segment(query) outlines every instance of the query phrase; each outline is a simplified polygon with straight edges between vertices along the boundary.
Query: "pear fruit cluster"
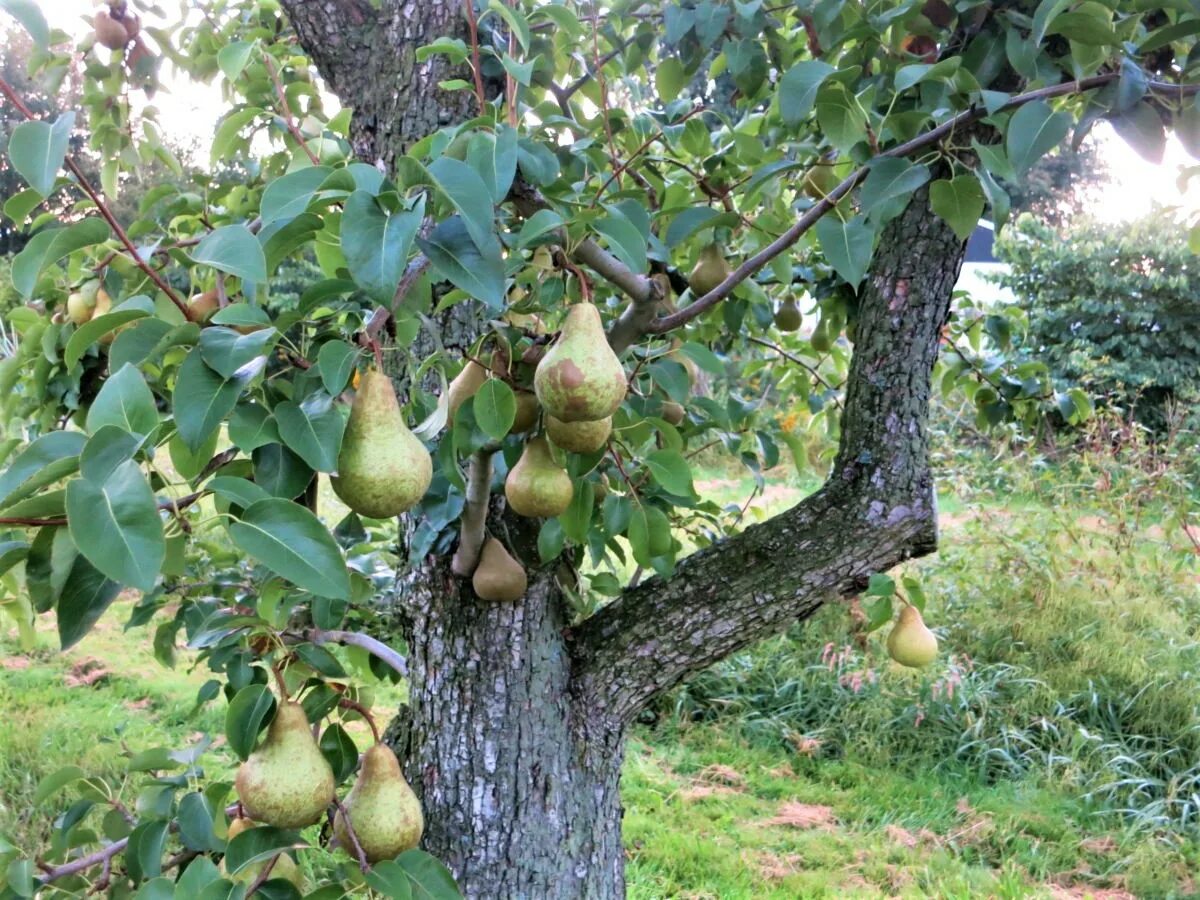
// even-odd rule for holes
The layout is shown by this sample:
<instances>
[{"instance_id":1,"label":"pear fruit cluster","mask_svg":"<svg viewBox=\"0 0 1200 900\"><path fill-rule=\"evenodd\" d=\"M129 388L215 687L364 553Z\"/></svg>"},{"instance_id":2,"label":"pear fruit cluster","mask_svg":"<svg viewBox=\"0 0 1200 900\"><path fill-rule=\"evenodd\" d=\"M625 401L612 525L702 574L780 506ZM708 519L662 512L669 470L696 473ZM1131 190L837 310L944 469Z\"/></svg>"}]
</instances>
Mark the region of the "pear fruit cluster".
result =
<instances>
[{"instance_id":1,"label":"pear fruit cluster","mask_svg":"<svg viewBox=\"0 0 1200 900\"><path fill-rule=\"evenodd\" d=\"M426 448L407 426L390 380L383 373L374 370L363 373L351 410L338 460L338 472L330 480L335 493L355 512L373 518L387 518L397 516L415 506L427 491L432 479L432 460Z\"/></svg>"},{"instance_id":2,"label":"pear fruit cluster","mask_svg":"<svg viewBox=\"0 0 1200 900\"><path fill-rule=\"evenodd\" d=\"M888 637L887 646L890 656L898 663L907 667L920 668L928 665L936 658L938 651L937 638L925 624L920 612L915 606L907 605L901 611L897 622Z\"/></svg>"}]
</instances>

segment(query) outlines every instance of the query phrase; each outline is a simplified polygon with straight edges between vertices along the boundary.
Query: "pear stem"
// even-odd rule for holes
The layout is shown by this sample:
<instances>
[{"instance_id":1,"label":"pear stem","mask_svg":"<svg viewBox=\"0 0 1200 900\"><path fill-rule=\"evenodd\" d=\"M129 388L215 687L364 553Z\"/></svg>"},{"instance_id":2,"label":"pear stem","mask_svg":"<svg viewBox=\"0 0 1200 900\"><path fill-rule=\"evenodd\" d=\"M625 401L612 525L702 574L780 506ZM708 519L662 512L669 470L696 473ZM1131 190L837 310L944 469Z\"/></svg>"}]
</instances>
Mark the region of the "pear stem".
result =
<instances>
[{"instance_id":1,"label":"pear stem","mask_svg":"<svg viewBox=\"0 0 1200 900\"><path fill-rule=\"evenodd\" d=\"M349 815L341 800L335 797L332 804L341 813L343 822L350 840L361 871L366 874L370 867ZM332 831L334 819L332 814L327 813Z\"/></svg>"},{"instance_id":2,"label":"pear stem","mask_svg":"<svg viewBox=\"0 0 1200 900\"><path fill-rule=\"evenodd\" d=\"M367 723L373 735L376 744L381 743L381 736L377 724L373 715L365 706L353 700L344 697L339 700L339 707L349 709L359 713Z\"/></svg>"},{"instance_id":3,"label":"pear stem","mask_svg":"<svg viewBox=\"0 0 1200 900\"><path fill-rule=\"evenodd\" d=\"M290 694L287 688L285 680L278 666L272 666L272 672L275 678L282 700L285 702L289 700Z\"/></svg>"}]
</instances>

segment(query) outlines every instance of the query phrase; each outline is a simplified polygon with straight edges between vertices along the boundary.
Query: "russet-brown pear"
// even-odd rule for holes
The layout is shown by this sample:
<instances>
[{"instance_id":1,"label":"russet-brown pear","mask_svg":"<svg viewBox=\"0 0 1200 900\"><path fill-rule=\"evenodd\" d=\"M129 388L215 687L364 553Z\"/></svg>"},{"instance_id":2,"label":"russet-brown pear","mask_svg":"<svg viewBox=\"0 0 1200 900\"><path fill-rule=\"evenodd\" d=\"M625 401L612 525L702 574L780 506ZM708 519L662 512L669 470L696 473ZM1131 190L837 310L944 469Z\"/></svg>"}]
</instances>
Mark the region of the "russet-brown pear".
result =
<instances>
[{"instance_id":1,"label":"russet-brown pear","mask_svg":"<svg viewBox=\"0 0 1200 900\"><path fill-rule=\"evenodd\" d=\"M514 602L523 596L527 588L527 576L523 567L511 555L500 541L493 537L489 537L482 548L480 559L472 578L473 589L480 599L497 602Z\"/></svg>"}]
</instances>

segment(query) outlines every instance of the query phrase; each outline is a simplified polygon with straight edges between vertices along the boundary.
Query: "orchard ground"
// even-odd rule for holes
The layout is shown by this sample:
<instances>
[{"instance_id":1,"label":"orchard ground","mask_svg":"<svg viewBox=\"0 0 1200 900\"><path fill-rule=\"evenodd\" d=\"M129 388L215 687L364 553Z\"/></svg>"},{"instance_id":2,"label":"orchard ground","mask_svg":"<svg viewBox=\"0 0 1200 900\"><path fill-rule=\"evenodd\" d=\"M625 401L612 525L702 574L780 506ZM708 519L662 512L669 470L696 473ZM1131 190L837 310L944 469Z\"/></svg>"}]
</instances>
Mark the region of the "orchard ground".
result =
<instances>
[{"instance_id":1,"label":"orchard ground","mask_svg":"<svg viewBox=\"0 0 1200 900\"><path fill-rule=\"evenodd\" d=\"M731 658L662 700L632 736L622 784L630 898L973 897L1196 897L1200 865L1200 715L1199 711L1200 567L1195 549L1174 512L1197 499L1189 476L1168 481L1141 456L996 457L994 447L942 459L942 551L907 570L921 577L944 654L930 672L913 674L888 664L880 632L866 635L851 604L831 604L808 626ZM119 778L133 753L151 747L181 748L222 732L222 704L195 709L196 690L209 674L191 670L184 650L171 670L154 661L149 641L123 631L133 601L121 599L80 646L59 655L46 622L35 653L22 654L11 631L0 640L0 706L7 712L0 734L0 831L26 850L45 845L65 794L34 803L39 780L66 764ZM754 482L714 467L697 484L705 496L744 503ZM782 467L769 475L763 504L770 513L793 503L811 487ZM402 687L375 690L372 705L385 722L405 693ZM219 770L233 762L219 736L202 761ZM306 865L339 865L337 855L317 854ZM348 727L363 746L367 727L357 721Z\"/></svg>"}]
</instances>

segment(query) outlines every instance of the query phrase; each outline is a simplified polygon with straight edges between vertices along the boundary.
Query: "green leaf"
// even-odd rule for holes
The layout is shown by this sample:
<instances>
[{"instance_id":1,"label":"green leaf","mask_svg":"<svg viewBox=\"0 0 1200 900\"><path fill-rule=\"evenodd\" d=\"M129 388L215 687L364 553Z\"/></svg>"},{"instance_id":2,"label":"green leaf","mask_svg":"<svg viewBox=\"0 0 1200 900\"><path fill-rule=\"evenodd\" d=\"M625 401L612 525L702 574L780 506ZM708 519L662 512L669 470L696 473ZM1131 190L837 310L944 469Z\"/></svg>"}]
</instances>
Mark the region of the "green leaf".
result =
<instances>
[{"instance_id":1,"label":"green leaf","mask_svg":"<svg viewBox=\"0 0 1200 900\"><path fill-rule=\"evenodd\" d=\"M704 228L736 225L740 222L736 215L706 206L693 206L680 211L672 220L666 231L665 241L668 247L674 248L694 234Z\"/></svg>"},{"instance_id":2,"label":"green leaf","mask_svg":"<svg viewBox=\"0 0 1200 900\"><path fill-rule=\"evenodd\" d=\"M354 345L339 339L335 339L322 344L317 356L317 367L326 391L335 397L342 393L349 382L357 363L359 351Z\"/></svg>"},{"instance_id":3,"label":"green leaf","mask_svg":"<svg viewBox=\"0 0 1200 900\"><path fill-rule=\"evenodd\" d=\"M225 732L230 748L244 761L254 750L260 731L271 721L276 704L273 694L265 684L255 683L242 688L230 702L226 713Z\"/></svg>"},{"instance_id":4,"label":"green leaf","mask_svg":"<svg viewBox=\"0 0 1200 900\"><path fill-rule=\"evenodd\" d=\"M286 220L294 218L305 211L321 187L333 172L332 168L325 166L310 166L293 171L271 181L264 190L260 206L260 216L265 226L278 220Z\"/></svg>"},{"instance_id":5,"label":"green leaf","mask_svg":"<svg viewBox=\"0 0 1200 900\"><path fill-rule=\"evenodd\" d=\"M991 173L985 170L981 170L977 173L991 210L991 219L997 231L1006 223L1011 207L1011 201L1009 196L996 180Z\"/></svg>"},{"instance_id":6,"label":"green leaf","mask_svg":"<svg viewBox=\"0 0 1200 900\"><path fill-rule=\"evenodd\" d=\"M869 265L873 250L874 233L861 215L843 223L834 216L825 216L816 223L815 231L825 258L838 274L852 287L856 288L864 276Z\"/></svg>"},{"instance_id":7,"label":"green leaf","mask_svg":"<svg viewBox=\"0 0 1200 900\"><path fill-rule=\"evenodd\" d=\"M559 518L545 520L540 528L537 542L539 556L542 562L548 562L556 558L562 552L565 541L565 534Z\"/></svg>"},{"instance_id":8,"label":"green leaf","mask_svg":"<svg viewBox=\"0 0 1200 900\"><path fill-rule=\"evenodd\" d=\"M894 158L877 159L870 165L869 172L860 190L860 208L863 213L868 213L892 198L909 195L929 180L930 176L928 168L923 165L915 165L904 159Z\"/></svg>"},{"instance_id":9,"label":"green leaf","mask_svg":"<svg viewBox=\"0 0 1200 900\"><path fill-rule=\"evenodd\" d=\"M646 456L645 462L655 481L670 493L683 497L691 497L694 493L692 473L685 459L678 451L663 449L654 451Z\"/></svg>"},{"instance_id":10,"label":"green leaf","mask_svg":"<svg viewBox=\"0 0 1200 900\"><path fill-rule=\"evenodd\" d=\"M118 582L147 592L154 586L165 556L163 527L153 492L137 464L130 460L117 466L107 480L100 484L83 479L76 479L68 483L66 501L70 534L81 552L101 573Z\"/></svg>"},{"instance_id":11,"label":"green leaf","mask_svg":"<svg viewBox=\"0 0 1200 900\"><path fill-rule=\"evenodd\" d=\"M11 277L14 286L26 298L30 297L35 289L39 277L46 268L77 250L100 243L108 239L110 233L108 225L98 217L89 217L66 227L40 232L31 239L13 260Z\"/></svg>"},{"instance_id":12,"label":"green leaf","mask_svg":"<svg viewBox=\"0 0 1200 900\"><path fill-rule=\"evenodd\" d=\"M682 63L677 57L671 56L661 59L655 71L655 87L659 97L664 103L669 103L675 100L687 82L687 73Z\"/></svg>"},{"instance_id":13,"label":"green leaf","mask_svg":"<svg viewBox=\"0 0 1200 900\"><path fill-rule=\"evenodd\" d=\"M89 348L105 335L128 323L154 315L153 302L146 296L131 297L114 310L91 319L78 328L70 338L64 351L64 362L68 369L74 368ZM129 361L113 360L114 354L110 353L110 364L115 368L120 368ZM156 324L171 328L164 322L154 320Z\"/></svg>"},{"instance_id":14,"label":"green leaf","mask_svg":"<svg viewBox=\"0 0 1200 900\"><path fill-rule=\"evenodd\" d=\"M236 875L254 863L263 862L289 849L302 848L309 845L295 832L266 825L244 830L228 842L224 859L225 871L230 875Z\"/></svg>"},{"instance_id":15,"label":"green leaf","mask_svg":"<svg viewBox=\"0 0 1200 900\"><path fill-rule=\"evenodd\" d=\"M267 355L281 335L273 328L264 328L245 334L230 328L216 326L204 328L201 332L199 340L199 352L205 364L223 378L245 380L258 374L265 368Z\"/></svg>"},{"instance_id":16,"label":"green leaf","mask_svg":"<svg viewBox=\"0 0 1200 900\"><path fill-rule=\"evenodd\" d=\"M145 436L150 435L158 427L159 417L154 397L139 370L128 363L106 380L88 412L86 429L92 434L105 425L114 425L130 433Z\"/></svg>"},{"instance_id":17,"label":"green leaf","mask_svg":"<svg viewBox=\"0 0 1200 900\"><path fill-rule=\"evenodd\" d=\"M29 183L30 187L46 198L52 193L58 172L63 165L75 119L75 112L67 112L58 116L53 124L40 120L20 123L12 129L8 145L9 160L16 172Z\"/></svg>"},{"instance_id":18,"label":"green leaf","mask_svg":"<svg viewBox=\"0 0 1200 900\"><path fill-rule=\"evenodd\" d=\"M390 900L412 900L412 890L409 879L405 871L397 862L390 860L385 860L374 865L365 877L368 886L372 889Z\"/></svg>"},{"instance_id":19,"label":"green leaf","mask_svg":"<svg viewBox=\"0 0 1200 900\"><path fill-rule=\"evenodd\" d=\"M41 779L36 787L32 802L34 806L39 806L63 788L68 785L87 777L87 773L79 767L74 765L68 765L57 770Z\"/></svg>"},{"instance_id":20,"label":"green leaf","mask_svg":"<svg viewBox=\"0 0 1200 900\"><path fill-rule=\"evenodd\" d=\"M180 800L177 815L180 836L186 848L202 852L213 852L222 849L221 842L213 832L214 811L211 803L202 792L189 792Z\"/></svg>"},{"instance_id":21,"label":"green leaf","mask_svg":"<svg viewBox=\"0 0 1200 900\"><path fill-rule=\"evenodd\" d=\"M578 545L586 544L595 502L595 493L592 482L579 478L575 483L575 488L571 503L566 511L558 517L562 527L563 534Z\"/></svg>"},{"instance_id":22,"label":"green leaf","mask_svg":"<svg viewBox=\"0 0 1200 900\"><path fill-rule=\"evenodd\" d=\"M222 47L217 54L218 65L228 81L233 82L237 80L247 64L251 54L255 47L255 43L243 41L234 41Z\"/></svg>"},{"instance_id":23,"label":"green leaf","mask_svg":"<svg viewBox=\"0 0 1200 900\"><path fill-rule=\"evenodd\" d=\"M499 378L488 378L474 395L473 405L476 423L489 437L500 441L510 430L515 420L517 406L515 396L511 388Z\"/></svg>"},{"instance_id":24,"label":"green leaf","mask_svg":"<svg viewBox=\"0 0 1200 900\"><path fill-rule=\"evenodd\" d=\"M247 507L260 500L270 498L270 494L259 485L244 478L229 476L219 476L210 480L207 484L208 489L221 498L243 507Z\"/></svg>"},{"instance_id":25,"label":"green leaf","mask_svg":"<svg viewBox=\"0 0 1200 900\"><path fill-rule=\"evenodd\" d=\"M965 240L970 237L983 213L985 205L984 192L979 181L974 175L965 174L949 180L942 179L933 183L930 188L930 201L933 211L946 221L961 240Z\"/></svg>"},{"instance_id":26,"label":"green leaf","mask_svg":"<svg viewBox=\"0 0 1200 900\"><path fill-rule=\"evenodd\" d=\"M142 821L135 827L129 837L125 852L126 865L132 878L137 881L158 876L162 868L162 858L167 836L169 823L162 820Z\"/></svg>"},{"instance_id":27,"label":"green leaf","mask_svg":"<svg viewBox=\"0 0 1200 900\"><path fill-rule=\"evenodd\" d=\"M9 13L21 23L29 33L37 47L43 50L47 48L50 38L50 32L49 27L43 14L34 0L0 0L0 8Z\"/></svg>"},{"instance_id":28,"label":"green leaf","mask_svg":"<svg viewBox=\"0 0 1200 900\"><path fill-rule=\"evenodd\" d=\"M596 220L593 224L593 228L606 238L610 249L628 268L638 274L647 272L647 239L632 221L614 206L607 206L609 215Z\"/></svg>"},{"instance_id":29,"label":"green leaf","mask_svg":"<svg viewBox=\"0 0 1200 900\"><path fill-rule=\"evenodd\" d=\"M272 571L303 589L320 596L339 598L349 597L350 588L349 579L341 552L325 527L310 511L288 500L273 498L259 501L246 508L241 517L230 524L229 530L234 543Z\"/></svg>"},{"instance_id":30,"label":"green leaf","mask_svg":"<svg viewBox=\"0 0 1200 900\"><path fill-rule=\"evenodd\" d=\"M327 727L320 737L319 749L333 770L336 784L342 784L358 767L358 751L352 738L340 724L334 723Z\"/></svg>"},{"instance_id":31,"label":"green leaf","mask_svg":"<svg viewBox=\"0 0 1200 900\"><path fill-rule=\"evenodd\" d=\"M30 545L27 541L19 540L11 540L9 541L0 541L0 575L6 573L15 565L29 557Z\"/></svg>"},{"instance_id":32,"label":"green leaf","mask_svg":"<svg viewBox=\"0 0 1200 900\"><path fill-rule=\"evenodd\" d=\"M106 577L82 555L78 555L74 559L58 597L56 617L61 649L68 649L84 637L120 592L120 584Z\"/></svg>"},{"instance_id":33,"label":"green leaf","mask_svg":"<svg viewBox=\"0 0 1200 900\"><path fill-rule=\"evenodd\" d=\"M294 498L303 493L315 474L313 470L291 450L279 443L270 443L262 446L253 451L254 480L273 496L288 499Z\"/></svg>"},{"instance_id":34,"label":"green leaf","mask_svg":"<svg viewBox=\"0 0 1200 900\"><path fill-rule=\"evenodd\" d=\"M785 125L793 127L801 123L808 115L814 107L819 89L827 77L835 71L834 67L820 60L805 60L791 67L782 77L779 84L778 93L780 112Z\"/></svg>"},{"instance_id":35,"label":"green leaf","mask_svg":"<svg viewBox=\"0 0 1200 900\"><path fill-rule=\"evenodd\" d=\"M97 430L89 439L80 457L80 472L83 478L96 484L103 484L120 464L132 459L144 444L144 438L140 435L131 434L124 429L115 425L107 424Z\"/></svg>"},{"instance_id":36,"label":"green leaf","mask_svg":"<svg viewBox=\"0 0 1200 900\"><path fill-rule=\"evenodd\" d=\"M257 238L245 225L235 224L220 227L205 235L192 252L192 258L196 263L209 266L248 281L261 283L266 281L267 276L265 255Z\"/></svg>"},{"instance_id":37,"label":"green leaf","mask_svg":"<svg viewBox=\"0 0 1200 900\"><path fill-rule=\"evenodd\" d=\"M72 431L53 431L35 440L18 455L0 477L0 507L8 507L35 492L44 486L74 473L78 467L78 458L86 442L86 435Z\"/></svg>"},{"instance_id":38,"label":"green leaf","mask_svg":"<svg viewBox=\"0 0 1200 900\"><path fill-rule=\"evenodd\" d=\"M179 369L173 394L173 410L178 433L190 450L197 452L233 409L241 392L241 385L236 381L223 379L205 364L198 348L190 352Z\"/></svg>"},{"instance_id":39,"label":"green leaf","mask_svg":"<svg viewBox=\"0 0 1200 900\"><path fill-rule=\"evenodd\" d=\"M1024 175L1045 154L1062 142L1070 130L1071 116L1064 112L1055 113L1046 102L1039 100L1020 107L1013 115L1008 124L1006 141L1007 153L1017 175Z\"/></svg>"},{"instance_id":40,"label":"green leaf","mask_svg":"<svg viewBox=\"0 0 1200 900\"><path fill-rule=\"evenodd\" d=\"M833 82L824 86L818 93L816 105L817 120L824 137L835 147L843 153L849 152L855 145L866 138L866 116L857 100L841 82Z\"/></svg>"},{"instance_id":41,"label":"green leaf","mask_svg":"<svg viewBox=\"0 0 1200 900\"><path fill-rule=\"evenodd\" d=\"M525 221L517 238L517 246L522 247L527 247L539 241L548 234L552 234L562 227L564 223L560 215L553 210L547 209L537 210L534 215Z\"/></svg>"},{"instance_id":42,"label":"green leaf","mask_svg":"<svg viewBox=\"0 0 1200 900\"><path fill-rule=\"evenodd\" d=\"M439 860L427 852L417 849L412 849L400 854L395 861L409 877L413 900L462 900L462 896L458 889L450 872Z\"/></svg>"},{"instance_id":43,"label":"green leaf","mask_svg":"<svg viewBox=\"0 0 1200 900\"><path fill-rule=\"evenodd\" d=\"M255 403L237 404L230 419L228 427L229 438L238 448L248 453L264 445L281 441L276 423L270 412L264 407Z\"/></svg>"},{"instance_id":44,"label":"green leaf","mask_svg":"<svg viewBox=\"0 0 1200 900\"><path fill-rule=\"evenodd\" d=\"M1141 157L1153 165L1162 165L1167 141L1167 136L1162 120L1154 107L1148 103L1139 103L1129 109L1110 119L1113 128Z\"/></svg>"},{"instance_id":45,"label":"green leaf","mask_svg":"<svg viewBox=\"0 0 1200 900\"><path fill-rule=\"evenodd\" d=\"M411 210L387 215L373 194L357 189L347 198L341 226L341 246L350 272L356 283L374 299L381 303L391 304L407 262L408 254L424 215L423 199Z\"/></svg>"},{"instance_id":46,"label":"green leaf","mask_svg":"<svg viewBox=\"0 0 1200 900\"><path fill-rule=\"evenodd\" d=\"M438 224L427 238L416 237L417 244L430 260L438 274L473 297L480 300L493 310L504 308L504 266L498 250L494 255L483 255L472 240L461 217L454 216Z\"/></svg>"},{"instance_id":47,"label":"green leaf","mask_svg":"<svg viewBox=\"0 0 1200 900\"><path fill-rule=\"evenodd\" d=\"M289 401L278 403L273 411L282 441L316 471L332 472L336 470L345 425L345 421L328 395L318 392L300 404Z\"/></svg>"},{"instance_id":48,"label":"green leaf","mask_svg":"<svg viewBox=\"0 0 1200 900\"><path fill-rule=\"evenodd\" d=\"M506 123L497 128L497 134L481 131L472 135L467 146L466 161L480 176L487 187L493 204L498 204L505 199L515 176L517 164L517 131Z\"/></svg>"},{"instance_id":49,"label":"green leaf","mask_svg":"<svg viewBox=\"0 0 1200 900\"><path fill-rule=\"evenodd\" d=\"M490 192L482 177L469 165L451 157L438 157L427 169L438 187L450 200L459 213L469 235L481 254L488 256L499 253L499 246L495 231L494 210Z\"/></svg>"}]
</instances>

